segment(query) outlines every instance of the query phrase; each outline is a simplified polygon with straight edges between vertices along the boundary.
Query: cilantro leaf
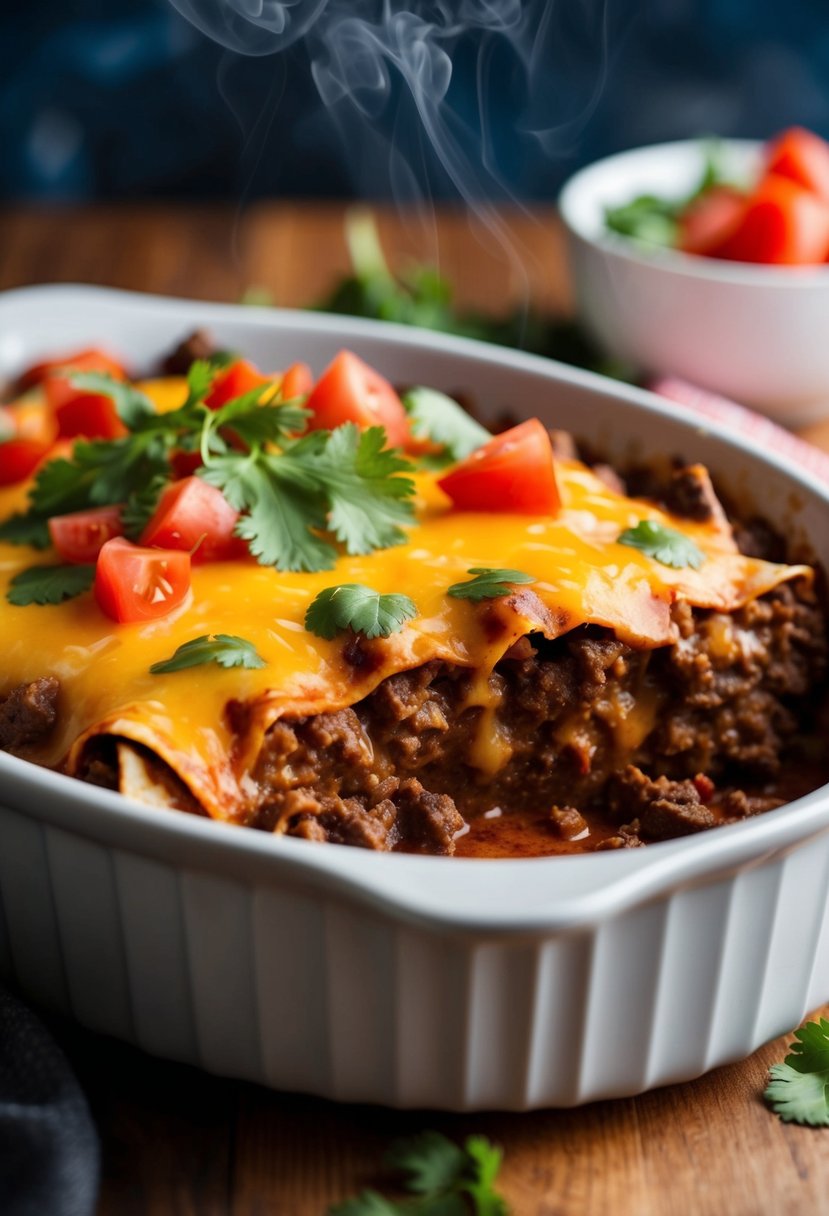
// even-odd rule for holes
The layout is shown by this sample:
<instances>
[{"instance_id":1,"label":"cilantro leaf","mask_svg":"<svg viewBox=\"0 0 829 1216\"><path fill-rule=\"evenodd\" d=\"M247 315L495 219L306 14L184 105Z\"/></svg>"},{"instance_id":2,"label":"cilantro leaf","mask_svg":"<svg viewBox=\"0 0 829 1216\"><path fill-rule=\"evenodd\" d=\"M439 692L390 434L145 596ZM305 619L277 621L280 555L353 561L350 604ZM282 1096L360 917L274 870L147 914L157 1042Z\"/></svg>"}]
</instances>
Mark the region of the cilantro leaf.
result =
<instances>
[{"instance_id":1,"label":"cilantro leaf","mask_svg":"<svg viewBox=\"0 0 829 1216\"><path fill-rule=\"evenodd\" d=\"M401 1175L404 1187L413 1193L422 1194L444 1190L456 1184L463 1177L467 1164L467 1156L461 1148L442 1134L434 1131L424 1131L418 1135L395 1143L386 1155L385 1162L388 1167Z\"/></svg>"},{"instance_id":2,"label":"cilantro leaf","mask_svg":"<svg viewBox=\"0 0 829 1216\"><path fill-rule=\"evenodd\" d=\"M329 1209L328 1216L508 1216L507 1204L494 1188L502 1157L501 1151L482 1136L468 1136L462 1148L437 1132L425 1132L392 1146L384 1162L392 1169L412 1197L397 1203L387 1199L374 1190L365 1190L355 1197Z\"/></svg>"},{"instance_id":3,"label":"cilantro leaf","mask_svg":"<svg viewBox=\"0 0 829 1216\"><path fill-rule=\"evenodd\" d=\"M47 549L51 543L47 520L29 512L23 513L17 512L0 523L0 542L4 541L11 544L26 545L39 549Z\"/></svg>"},{"instance_id":4,"label":"cilantro leaf","mask_svg":"<svg viewBox=\"0 0 829 1216\"><path fill-rule=\"evenodd\" d=\"M143 532L156 509L162 492L168 483L164 476L156 476L144 487L134 491L128 496L121 513L121 521L125 537L136 542Z\"/></svg>"},{"instance_id":5,"label":"cilantro leaf","mask_svg":"<svg viewBox=\"0 0 829 1216\"><path fill-rule=\"evenodd\" d=\"M670 200L650 194L643 194L621 205L605 209L605 224L609 230L644 244L671 247L676 246L678 235L678 217L685 201Z\"/></svg>"},{"instance_id":6,"label":"cilantro leaf","mask_svg":"<svg viewBox=\"0 0 829 1216\"><path fill-rule=\"evenodd\" d=\"M502 1197L495 1192L494 1187L504 1154L484 1136L468 1136L463 1147L469 1162L469 1176L462 1186L473 1200L476 1216L508 1216L508 1208Z\"/></svg>"},{"instance_id":7,"label":"cilantro leaf","mask_svg":"<svg viewBox=\"0 0 829 1216\"><path fill-rule=\"evenodd\" d=\"M444 393L425 387L416 387L403 394L401 399L410 419L412 434L417 438L429 440L441 448L442 452L424 459L424 463L440 465L461 460L490 440L492 436L488 430L477 422L455 401Z\"/></svg>"},{"instance_id":8,"label":"cilantro leaf","mask_svg":"<svg viewBox=\"0 0 829 1216\"><path fill-rule=\"evenodd\" d=\"M295 402L273 402L262 398L272 397L276 386L275 381L258 387L230 401L215 413L211 421L214 430L228 426L249 445L268 442L278 443L305 429L310 412Z\"/></svg>"},{"instance_id":9,"label":"cilantro leaf","mask_svg":"<svg viewBox=\"0 0 829 1216\"><path fill-rule=\"evenodd\" d=\"M249 456L230 454L213 460L198 473L211 484L218 487L235 509L243 513L236 524L236 534L248 542L251 552L262 564L293 571L319 571L333 568L337 555L335 548L316 533L326 524L326 501L313 485L299 484L285 464L285 457L269 455L261 451Z\"/></svg>"},{"instance_id":10,"label":"cilantro leaf","mask_svg":"<svg viewBox=\"0 0 829 1216\"><path fill-rule=\"evenodd\" d=\"M410 467L398 454L384 447L386 436L382 427L362 431L350 422L332 431L314 431L297 441L288 441L281 453L268 452L256 445L250 453L229 452L209 458L198 474L223 492L231 504L242 514L235 529L261 563L283 570L319 571L333 568L338 554L333 542L318 533L328 531L351 553L364 553L406 541L400 525L413 521L410 499L414 488L410 479L396 475Z\"/></svg>"},{"instance_id":11,"label":"cilantro leaf","mask_svg":"<svg viewBox=\"0 0 829 1216\"><path fill-rule=\"evenodd\" d=\"M222 634L200 636L179 646L170 659L154 663L149 669L151 674L167 674L210 663L214 663L224 668L261 669L267 665L258 653L252 643L238 636Z\"/></svg>"},{"instance_id":12,"label":"cilantro leaf","mask_svg":"<svg viewBox=\"0 0 829 1216\"><path fill-rule=\"evenodd\" d=\"M399 526L413 521L412 506L407 500L415 490L410 478L395 475L412 467L395 452L385 447L387 434L381 426L361 431L354 423L346 423L332 431L316 464L316 472L327 492L330 505L328 526L349 554L362 554L403 543L407 537Z\"/></svg>"},{"instance_id":13,"label":"cilantro leaf","mask_svg":"<svg viewBox=\"0 0 829 1216\"><path fill-rule=\"evenodd\" d=\"M402 628L405 622L417 616L417 608L409 597L399 594L382 594L373 589L360 584L343 584L324 589L314 599L306 612L305 627L311 632L329 641L340 632L349 628L367 638L386 637Z\"/></svg>"},{"instance_id":14,"label":"cilantro leaf","mask_svg":"<svg viewBox=\"0 0 829 1216\"><path fill-rule=\"evenodd\" d=\"M704 554L690 538L678 531L653 520L646 519L639 522L635 527L624 530L617 539L620 544L640 550L661 564L677 569L689 567L699 570L705 559Z\"/></svg>"},{"instance_id":15,"label":"cilantro leaf","mask_svg":"<svg viewBox=\"0 0 829 1216\"><path fill-rule=\"evenodd\" d=\"M16 606L43 605L54 605L82 594L91 588L95 578L95 565L45 565L31 567L22 571L11 580L7 593L7 601Z\"/></svg>"},{"instance_id":16,"label":"cilantro leaf","mask_svg":"<svg viewBox=\"0 0 829 1216\"><path fill-rule=\"evenodd\" d=\"M536 581L534 577L516 569L476 567L468 569L468 573L474 576L471 580L453 585L448 588L447 594L454 598L468 599L477 602L485 599L496 598L510 594L514 586L530 584Z\"/></svg>"},{"instance_id":17,"label":"cilantro leaf","mask_svg":"<svg viewBox=\"0 0 829 1216\"><path fill-rule=\"evenodd\" d=\"M794 1122L815 1126L829 1126L829 1021L823 1018L818 1022L808 1022L795 1032L795 1042L790 1045L790 1051L782 1064L773 1065L770 1070L770 1081L763 1095L784 1122Z\"/></svg>"}]
</instances>

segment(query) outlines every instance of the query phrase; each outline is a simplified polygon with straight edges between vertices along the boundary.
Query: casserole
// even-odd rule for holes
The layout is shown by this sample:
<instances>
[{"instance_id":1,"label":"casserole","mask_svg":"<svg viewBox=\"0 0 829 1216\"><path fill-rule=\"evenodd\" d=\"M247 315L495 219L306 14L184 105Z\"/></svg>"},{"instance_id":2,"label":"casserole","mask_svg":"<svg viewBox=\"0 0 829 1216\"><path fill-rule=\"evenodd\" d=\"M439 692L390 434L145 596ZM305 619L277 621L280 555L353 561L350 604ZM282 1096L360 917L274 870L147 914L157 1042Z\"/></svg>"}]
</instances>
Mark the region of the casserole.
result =
<instances>
[{"instance_id":1,"label":"casserole","mask_svg":"<svg viewBox=\"0 0 829 1216\"><path fill-rule=\"evenodd\" d=\"M149 809L0 755L2 965L27 995L161 1055L201 1064L213 1071L338 1098L411 1106L519 1109L624 1094L691 1076L742 1054L790 1026L829 993L824 923L829 805L819 790L793 805L710 835L617 854L532 861L473 862L323 849ZM302 357L318 368L345 341L391 379L471 391L492 417L506 405L582 435L620 461L678 449L706 463L747 504L784 523L826 563L827 492L776 460L681 415L648 395L534 358L372 323L160 300L78 288L51 288L9 293L0 304L2 366L10 374L61 342L80 345L101 339L149 361L169 345L172 331L202 325L267 365Z\"/></svg>"}]
</instances>

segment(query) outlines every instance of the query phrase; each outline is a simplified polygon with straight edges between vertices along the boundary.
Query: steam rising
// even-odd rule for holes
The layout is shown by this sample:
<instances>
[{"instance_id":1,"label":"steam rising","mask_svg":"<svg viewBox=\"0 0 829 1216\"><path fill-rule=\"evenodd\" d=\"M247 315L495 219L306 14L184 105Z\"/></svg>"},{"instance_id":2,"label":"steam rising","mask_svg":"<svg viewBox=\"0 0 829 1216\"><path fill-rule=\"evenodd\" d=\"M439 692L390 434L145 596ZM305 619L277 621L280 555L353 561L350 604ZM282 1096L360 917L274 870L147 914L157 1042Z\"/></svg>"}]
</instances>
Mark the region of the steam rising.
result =
<instances>
[{"instance_id":1,"label":"steam rising","mask_svg":"<svg viewBox=\"0 0 829 1216\"><path fill-rule=\"evenodd\" d=\"M401 204L424 199L427 160L440 166L440 175L481 214L483 200L498 202L513 197L504 182L516 176L514 159L522 139L537 138L548 153L568 150L596 103L603 83L605 0L573 0L561 7L552 0L171 0L175 7L200 30L233 52L257 56L272 55L301 43L322 104L347 143L359 190L370 196L390 192ZM572 103L553 55L553 42L584 56L585 44L593 62L591 95ZM512 130L497 143L514 160L510 168L497 164L492 123L509 111ZM452 89L459 64L467 83L466 89ZM491 103L494 95L500 102L495 115Z\"/></svg>"}]
</instances>

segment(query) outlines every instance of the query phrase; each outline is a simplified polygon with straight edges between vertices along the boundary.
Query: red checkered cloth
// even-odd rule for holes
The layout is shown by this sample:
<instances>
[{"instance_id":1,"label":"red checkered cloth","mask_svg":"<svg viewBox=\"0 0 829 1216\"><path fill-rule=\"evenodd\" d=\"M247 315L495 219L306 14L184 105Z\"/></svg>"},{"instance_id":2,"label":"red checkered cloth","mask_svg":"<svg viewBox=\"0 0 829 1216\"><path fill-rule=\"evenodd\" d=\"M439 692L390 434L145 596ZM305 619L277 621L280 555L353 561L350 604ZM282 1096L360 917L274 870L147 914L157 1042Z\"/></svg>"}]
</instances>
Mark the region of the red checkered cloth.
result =
<instances>
[{"instance_id":1,"label":"red checkered cloth","mask_svg":"<svg viewBox=\"0 0 829 1216\"><path fill-rule=\"evenodd\" d=\"M729 400L701 389L679 378L665 377L653 382L648 386L652 391L722 424L739 434L748 436L761 445L790 460L802 468L806 468L817 477L829 482L829 454L801 439L769 419Z\"/></svg>"}]
</instances>

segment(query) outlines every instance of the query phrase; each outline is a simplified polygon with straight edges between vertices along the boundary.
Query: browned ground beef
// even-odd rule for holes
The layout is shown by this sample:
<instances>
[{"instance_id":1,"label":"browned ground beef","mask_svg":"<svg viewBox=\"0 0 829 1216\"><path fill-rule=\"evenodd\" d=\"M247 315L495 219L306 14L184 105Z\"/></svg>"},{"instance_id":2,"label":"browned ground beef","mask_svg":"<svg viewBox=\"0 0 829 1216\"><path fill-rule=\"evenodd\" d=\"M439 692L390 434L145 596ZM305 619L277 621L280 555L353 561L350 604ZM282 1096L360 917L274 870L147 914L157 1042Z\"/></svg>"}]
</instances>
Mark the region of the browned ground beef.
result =
<instances>
[{"instance_id":1,"label":"browned ground beef","mask_svg":"<svg viewBox=\"0 0 829 1216\"><path fill-rule=\"evenodd\" d=\"M437 661L385 679L373 693L351 709L279 723L268 735L254 775L261 793L252 820L260 827L381 848L407 847L430 852L450 852L460 822L498 806L513 811L551 807L551 828L567 840L578 834L578 819L597 808L625 829L624 845L684 835L779 804L782 798L750 796L735 783L774 780L815 685L822 679L826 663L825 618L806 584L786 585L730 616L675 607L680 643L653 651L636 651L596 628L579 628L550 643L539 635L517 647L497 666L491 684L496 696L498 730L511 755L497 773L483 774L473 758L485 710L469 703L473 674ZM645 687L655 700L657 724L640 745L625 753L619 707ZM730 650L722 644L726 629L735 640Z\"/></svg>"},{"instance_id":2,"label":"browned ground beef","mask_svg":"<svg viewBox=\"0 0 829 1216\"><path fill-rule=\"evenodd\" d=\"M212 336L205 330L196 330L186 338L161 362L159 370L162 375L177 376L186 376L194 361L210 359L216 352L217 348Z\"/></svg>"},{"instance_id":3,"label":"browned ground beef","mask_svg":"<svg viewBox=\"0 0 829 1216\"><path fill-rule=\"evenodd\" d=\"M56 721L59 683L54 677L47 677L17 687L5 698L0 700L0 750L17 751L42 741L51 731Z\"/></svg>"}]
</instances>

